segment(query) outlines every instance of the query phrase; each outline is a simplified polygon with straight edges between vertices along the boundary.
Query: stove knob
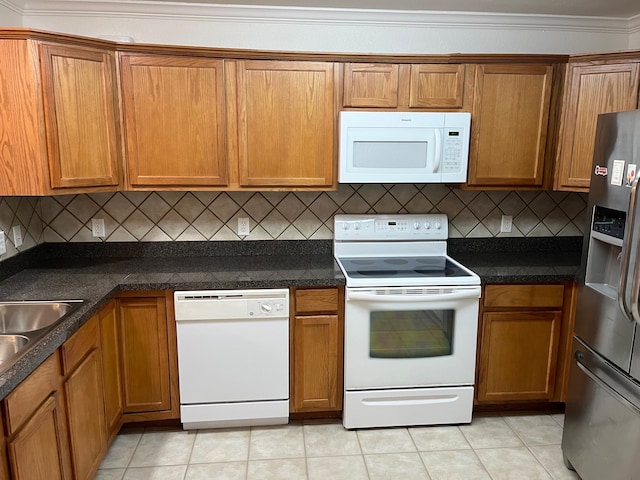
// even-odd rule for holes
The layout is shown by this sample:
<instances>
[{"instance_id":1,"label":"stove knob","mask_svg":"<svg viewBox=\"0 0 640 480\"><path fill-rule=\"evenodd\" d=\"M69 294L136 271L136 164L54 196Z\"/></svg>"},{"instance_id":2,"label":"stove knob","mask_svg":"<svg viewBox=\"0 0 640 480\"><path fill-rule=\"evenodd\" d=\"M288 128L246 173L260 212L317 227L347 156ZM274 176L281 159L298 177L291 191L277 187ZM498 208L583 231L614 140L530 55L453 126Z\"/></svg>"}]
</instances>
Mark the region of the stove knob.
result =
<instances>
[{"instance_id":1,"label":"stove knob","mask_svg":"<svg viewBox=\"0 0 640 480\"><path fill-rule=\"evenodd\" d=\"M429 222L425 222L425 224L424 225L426 230L429 230L431 228L431 224Z\"/></svg>"},{"instance_id":2,"label":"stove knob","mask_svg":"<svg viewBox=\"0 0 640 480\"><path fill-rule=\"evenodd\" d=\"M360 229L360 225L361 224L358 223L354 224L354 228L355 230L359 230Z\"/></svg>"},{"instance_id":3,"label":"stove knob","mask_svg":"<svg viewBox=\"0 0 640 480\"><path fill-rule=\"evenodd\" d=\"M347 223L343 223L342 226L343 230L349 230L349 224Z\"/></svg>"},{"instance_id":4,"label":"stove knob","mask_svg":"<svg viewBox=\"0 0 640 480\"><path fill-rule=\"evenodd\" d=\"M439 230L440 228L441 230L441 223L438 221L436 221L434 227Z\"/></svg>"},{"instance_id":5,"label":"stove knob","mask_svg":"<svg viewBox=\"0 0 640 480\"><path fill-rule=\"evenodd\" d=\"M262 304L260 304L260 308L261 312L266 314L271 313L272 309L272 305L264 303Z\"/></svg>"},{"instance_id":6,"label":"stove knob","mask_svg":"<svg viewBox=\"0 0 640 480\"><path fill-rule=\"evenodd\" d=\"M415 222L414 225L413 224L415 230L419 230L421 226L419 222Z\"/></svg>"}]
</instances>

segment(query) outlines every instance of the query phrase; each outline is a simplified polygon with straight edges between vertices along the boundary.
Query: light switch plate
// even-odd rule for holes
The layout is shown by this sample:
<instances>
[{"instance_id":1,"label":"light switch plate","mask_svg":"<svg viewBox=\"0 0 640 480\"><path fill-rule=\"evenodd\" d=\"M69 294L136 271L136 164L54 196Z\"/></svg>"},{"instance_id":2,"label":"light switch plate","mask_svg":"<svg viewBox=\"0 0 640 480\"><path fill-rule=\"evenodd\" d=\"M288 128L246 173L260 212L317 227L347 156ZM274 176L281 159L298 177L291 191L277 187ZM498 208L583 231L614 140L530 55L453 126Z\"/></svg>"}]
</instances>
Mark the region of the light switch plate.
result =
<instances>
[{"instance_id":1,"label":"light switch plate","mask_svg":"<svg viewBox=\"0 0 640 480\"><path fill-rule=\"evenodd\" d=\"M0 255L6 254L6 248L5 235L4 231L0 231Z\"/></svg>"},{"instance_id":2,"label":"light switch plate","mask_svg":"<svg viewBox=\"0 0 640 480\"><path fill-rule=\"evenodd\" d=\"M23 239L20 225L17 225L12 227L12 232L13 242L15 247L18 248L23 245Z\"/></svg>"}]
</instances>

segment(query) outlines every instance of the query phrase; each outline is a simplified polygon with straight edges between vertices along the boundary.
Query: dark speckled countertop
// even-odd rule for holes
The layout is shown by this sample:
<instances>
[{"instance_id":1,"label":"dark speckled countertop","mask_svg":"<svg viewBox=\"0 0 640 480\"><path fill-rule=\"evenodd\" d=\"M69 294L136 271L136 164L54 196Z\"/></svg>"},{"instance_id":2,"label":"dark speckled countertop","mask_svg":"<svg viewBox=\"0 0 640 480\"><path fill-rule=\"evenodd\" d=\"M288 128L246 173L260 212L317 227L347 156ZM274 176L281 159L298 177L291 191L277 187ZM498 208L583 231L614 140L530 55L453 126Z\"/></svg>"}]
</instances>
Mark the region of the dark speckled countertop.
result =
<instances>
[{"instance_id":1,"label":"dark speckled countertop","mask_svg":"<svg viewBox=\"0 0 640 480\"><path fill-rule=\"evenodd\" d=\"M0 374L0 399L4 397L119 291L269 288L345 285L345 279L333 258L331 241L270 241L266 242L197 242L98 244L45 244L0 263L0 301L81 299L85 302L8 369ZM578 270L582 240L576 236L565 239L450 239L448 252L457 260L475 271L485 283L551 282L573 280Z\"/></svg>"}]
</instances>

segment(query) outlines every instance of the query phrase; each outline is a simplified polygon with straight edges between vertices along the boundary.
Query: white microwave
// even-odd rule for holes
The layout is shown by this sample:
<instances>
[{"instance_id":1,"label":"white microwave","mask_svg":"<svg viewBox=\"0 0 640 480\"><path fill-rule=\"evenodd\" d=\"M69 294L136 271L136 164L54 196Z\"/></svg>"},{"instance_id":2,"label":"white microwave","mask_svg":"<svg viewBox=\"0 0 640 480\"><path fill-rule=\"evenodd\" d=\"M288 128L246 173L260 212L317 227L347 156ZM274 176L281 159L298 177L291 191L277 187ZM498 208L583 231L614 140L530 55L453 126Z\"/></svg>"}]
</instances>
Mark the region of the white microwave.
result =
<instances>
[{"instance_id":1,"label":"white microwave","mask_svg":"<svg viewBox=\"0 0 640 480\"><path fill-rule=\"evenodd\" d=\"M465 112L412 112L344 111L340 113L339 183L463 183L467 181L468 159L471 115Z\"/></svg>"}]
</instances>

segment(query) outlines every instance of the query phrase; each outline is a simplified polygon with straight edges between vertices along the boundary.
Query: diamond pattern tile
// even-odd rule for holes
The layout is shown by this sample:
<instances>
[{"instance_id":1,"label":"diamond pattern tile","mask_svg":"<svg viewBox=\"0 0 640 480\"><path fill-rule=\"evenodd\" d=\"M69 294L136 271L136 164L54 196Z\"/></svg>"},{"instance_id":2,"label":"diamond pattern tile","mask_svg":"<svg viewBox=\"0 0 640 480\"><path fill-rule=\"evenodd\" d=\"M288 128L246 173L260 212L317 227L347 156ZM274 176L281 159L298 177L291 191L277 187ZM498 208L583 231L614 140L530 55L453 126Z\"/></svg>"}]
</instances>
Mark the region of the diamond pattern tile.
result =
<instances>
[{"instance_id":1,"label":"diamond pattern tile","mask_svg":"<svg viewBox=\"0 0 640 480\"><path fill-rule=\"evenodd\" d=\"M587 195L578 193L525 191L480 191L462 190L439 184L419 185L353 184L341 186L332 192L109 192L84 195L63 195L47 197L0 197L0 229L8 233L12 226L20 225L23 231L23 245L17 249L7 234L7 254L0 256L1 261L44 242L188 241L206 241L290 239L332 239L333 215L340 213L447 213L450 221L450 237L539 236L568 236L583 235L587 227ZM106 238L100 239L91 236L91 218L105 219ZM250 217L251 235L240 238L236 233L238 216ZM513 214L513 230L510 234L500 233L501 214Z\"/></svg>"}]
</instances>

